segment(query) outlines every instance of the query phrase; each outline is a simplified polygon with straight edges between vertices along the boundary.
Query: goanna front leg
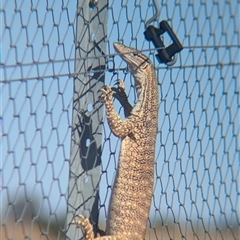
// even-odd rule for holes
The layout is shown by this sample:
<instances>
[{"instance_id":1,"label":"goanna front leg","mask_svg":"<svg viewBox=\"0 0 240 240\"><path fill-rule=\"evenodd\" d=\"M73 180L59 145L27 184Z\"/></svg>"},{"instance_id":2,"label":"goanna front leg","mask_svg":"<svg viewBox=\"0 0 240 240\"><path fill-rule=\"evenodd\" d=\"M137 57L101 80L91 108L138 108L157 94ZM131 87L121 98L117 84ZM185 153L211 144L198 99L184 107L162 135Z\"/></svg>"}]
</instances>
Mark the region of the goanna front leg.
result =
<instances>
[{"instance_id":1,"label":"goanna front leg","mask_svg":"<svg viewBox=\"0 0 240 240\"><path fill-rule=\"evenodd\" d=\"M120 138L122 138L128 135L133 131L134 125L136 121L135 118L137 117L133 116L129 116L124 120L122 120L118 114L114 109L113 100L113 92L110 86L107 85L105 86L99 90L102 94L100 95L100 99L105 103L106 111L106 115L108 122L110 128L114 135Z\"/></svg>"},{"instance_id":2,"label":"goanna front leg","mask_svg":"<svg viewBox=\"0 0 240 240\"><path fill-rule=\"evenodd\" d=\"M84 217L83 215L79 215L77 220L72 221L71 224L74 224L82 227L85 233L85 240L121 240L120 237L112 236L106 236L94 238L93 229L91 224L88 218Z\"/></svg>"},{"instance_id":3,"label":"goanna front leg","mask_svg":"<svg viewBox=\"0 0 240 240\"><path fill-rule=\"evenodd\" d=\"M129 117L133 107L130 103L129 103L127 95L125 91L125 88L124 83L122 79L118 79L117 82L118 87L112 87L113 93L113 97L115 97L120 103L124 109L124 113L125 117Z\"/></svg>"}]
</instances>

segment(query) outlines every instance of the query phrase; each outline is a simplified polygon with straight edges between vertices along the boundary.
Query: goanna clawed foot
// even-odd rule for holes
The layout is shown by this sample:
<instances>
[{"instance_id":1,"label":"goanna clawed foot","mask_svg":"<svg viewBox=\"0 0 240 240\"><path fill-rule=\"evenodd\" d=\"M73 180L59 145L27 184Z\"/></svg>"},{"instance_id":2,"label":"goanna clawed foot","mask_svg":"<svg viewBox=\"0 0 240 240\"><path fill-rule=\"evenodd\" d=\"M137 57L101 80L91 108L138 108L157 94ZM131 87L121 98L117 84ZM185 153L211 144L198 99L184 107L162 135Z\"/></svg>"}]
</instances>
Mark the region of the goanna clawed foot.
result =
<instances>
[{"instance_id":1,"label":"goanna clawed foot","mask_svg":"<svg viewBox=\"0 0 240 240\"><path fill-rule=\"evenodd\" d=\"M117 85L118 86L118 90L125 91L124 81L121 79L117 79L114 85Z\"/></svg>"},{"instance_id":2,"label":"goanna clawed foot","mask_svg":"<svg viewBox=\"0 0 240 240\"><path fill-rule=\"evenodd\" d=\"M101 95L99 96L100 100L104 102L105 103L106 103L112 100L112 94L113 96L112 88L108 85L103 86L99 91L100 93L101 91Z\"/></svg>"},{"instance_id":3,"label":"goanna clawed foot","mask_svg":"<svg viewBox=\"0 0 240 240\"><path fill-rule=\"evenodd\" d=\"M124 83L122 79L117 79L115 84L113 85L118 85L118 87L111 87L108 85L103 86L103 87L98 91L102 93L99 97L104 103L112 99L112 96L116 97L117 99L121 98L122 100L126 98L127 98L125 91L125 88Z\"/></svg>"},{"instance_id":4,"label":"goanna clawed foot","mask_svg":"<svg viewBox=\"0 0 240 240\"><path fill-rule=\"evenodd\" d=\"M123 80L119 79L118 79L115 84L119 85L116 87L111 87L107 85L103 86L99 91L99 92L103 93L99 96L100 100L104 102L107 108L111 108L113 103L112 104L112 99L113 97L117 99L120 103L124 109L125 118L126 116L127 118L130 114L133 108L131 104L129 103L127 95L125 91L125 88Z\"/></svg>"},{"instance_id":5,"label":"goanna clawed foot","mask_svg":"<svg viewBox=\"0 0 240 240\"><path fill-rule=\"evenodd\" d=\"M124 240L120 237L114 236L105 236L105 232L100 230L98 230L101 236L101 237L94 238L94 235L92 226L88 218L87 218L82 215L77 215L78 219L71 222L71 224L77 225L81 227L82 227L85 232L84 237L85 240L119 240Z\"/></svg>"},{"instance_id":6,"label":"goanna clawed foot","mask_svg":"<svg viewBox=\"0 0 240 240\"><path fill-rule=\"evenodd\" d=\"M115 83L113 84L116 85L117 85L117 87L113 87L111 88L113 92L113 96L119 100L121 102L119 99L123 99L122 100L128 97L126 96L128 95L126 95L124 83L122 79L117 79Z\"/></svg>"},{"instance_id":7,"label":"goanna clawed foot","mask_svg":"<svg viewBox=\"0 0 240 240\"><path fill-rule=\"evenodd\" d=\"M94 239L94 235L92 226L88 218L87 218L80 214L80 215L76 216L79 218L76 220L74 220L70 223L78 226L79 226L83 228L85 232L85 240L90 240Z\"/></svg>"},{"instance_id":8,"label":"goanna clawed foot","mask_svg":"<svg viewBox=\"0 0 240 240\"><path fill-rule=\"evenodd\" d=\"M131 112L133 107L132 106L129 102L128 99L125 89L124 83L123 80L119 79L116 82L117 86L118 85L117 89L116 87L112 87L113 93L113 97L115 97L120 103L123 106L124 110L125 117L127 117L129 116Z\"/></svg>"}]
</instances>

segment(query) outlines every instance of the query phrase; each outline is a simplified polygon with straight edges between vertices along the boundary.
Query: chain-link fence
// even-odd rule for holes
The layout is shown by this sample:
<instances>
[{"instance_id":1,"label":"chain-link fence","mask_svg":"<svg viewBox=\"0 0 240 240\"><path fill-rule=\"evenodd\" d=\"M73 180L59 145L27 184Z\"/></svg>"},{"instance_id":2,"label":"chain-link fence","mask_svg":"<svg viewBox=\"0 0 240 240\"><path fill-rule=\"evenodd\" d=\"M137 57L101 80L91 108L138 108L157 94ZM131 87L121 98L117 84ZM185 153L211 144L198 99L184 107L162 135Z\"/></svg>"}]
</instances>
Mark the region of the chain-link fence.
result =
<instances>
[{"instance_id":1,"label":"chain-link fence","mask_svg":"<svg viewBox=\"0 0 240 240\"><path fill-rule=\"evenodd\" d=\"M155 181L146 239L238 239L239 217L239 143L238 139L239 125L239 1L159 1L159 10L152 1L106 1L22 1L2 0L1 5L1 86L0 90L1 102L1 195L1 239L81 239L82 230L74 226L69 227L69 223L77 213L81 213L90 218L96 231L97 221L99 227L104 229L107 216L108 203L114 176L116 171L120 142L110 131L97 92L103 84L113 85L115 80L121 77L124 81L130 102L134 103L136 97L132 78L127 70L126 65L114 52L112 43L116 41L138 49L150 57L154 64L158 80L159 96L159 116L155 163ZM174 65L170 67L159 63L155 57L156 51L153 45L145 39L146 22L154 16L151 23L157 27L161 20L167 20L184 47ZM123 118L123 110L115 100L115 107ZM165 34L162 40L167 44L172 41Z\"/></svg>"}]
</instances>

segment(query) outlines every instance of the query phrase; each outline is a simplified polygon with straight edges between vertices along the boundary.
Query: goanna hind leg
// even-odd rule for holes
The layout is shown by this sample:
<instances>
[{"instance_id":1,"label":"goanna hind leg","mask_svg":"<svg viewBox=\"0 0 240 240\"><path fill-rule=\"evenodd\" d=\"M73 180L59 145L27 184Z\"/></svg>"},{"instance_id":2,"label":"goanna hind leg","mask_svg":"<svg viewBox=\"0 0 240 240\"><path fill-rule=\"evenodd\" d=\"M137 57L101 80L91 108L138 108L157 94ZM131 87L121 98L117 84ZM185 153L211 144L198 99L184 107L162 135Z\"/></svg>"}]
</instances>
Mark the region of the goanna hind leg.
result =
<instances>
[{"instance_id":1,"label":"goanna hind leg","mask_svg":"<svg viewBox=\"0 0 240 240\"><path fill-rule=\"evenodd\" d=\"M73 220L71 224L74 224L82 227L85 233L84 236L86 237L83 239L88 240L121 240L121 238L120 237L112 236L105 236L94 238L94 235L92 226L88 218L87 218L82 215L78 215L78 220Z\"/></svg>"},{"instance_id":2,"label":"goanna hind leg","mask_svg":"<svg viewBox=\"0 0 240 240\"><path fill-rule=\"evenodd\" d=\"M70 223L73 224L80 226L84 229L85 233L85 240L93 240L94 238L93 228L88 218L87 218L82 215L78 215L78 219L76 220L74 220Z\"/></svg>"}]
</instances>

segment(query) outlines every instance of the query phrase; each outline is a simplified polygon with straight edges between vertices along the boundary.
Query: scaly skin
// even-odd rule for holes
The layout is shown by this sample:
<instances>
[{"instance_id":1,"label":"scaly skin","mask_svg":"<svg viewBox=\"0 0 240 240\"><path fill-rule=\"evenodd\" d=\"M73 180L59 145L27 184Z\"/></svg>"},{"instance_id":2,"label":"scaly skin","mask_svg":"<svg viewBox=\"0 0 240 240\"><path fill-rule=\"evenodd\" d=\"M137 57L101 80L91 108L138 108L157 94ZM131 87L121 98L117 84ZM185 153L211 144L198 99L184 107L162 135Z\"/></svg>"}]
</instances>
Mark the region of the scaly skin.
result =
<instances>
[{"instance_id":1,"label":"scaly skin","mask_svg":"<svg viewBox=\"0 0 240 240\"><path fill-rule=\"evenodd\" d=\"M155 146L157 130L158 110L158 92L156 76L153 66L149 58L137 50L118 43L114 43L114 47L116 51L128 65L135 80L135 86L138 98L137 102L134 107L129 104L126 95L123 83L120 80L118 88L113 88L106 86L100 90L102 93L100 97L105 104L108 123L111 130L117 137L121 138L121 147L118 168L112 194L110 201L106 232L107 236L95 238L101 240L143 240L145 237L148 218L151 202L153 182L154 182L154 168ZM83 227L86 233L85 239L89 240L93 239L92 227L88 220L81 216L81 220L77 223ZM126 117L123 121L114 109L113 102L113 94L123 106Z\"/></svg>"}]
</instances>

